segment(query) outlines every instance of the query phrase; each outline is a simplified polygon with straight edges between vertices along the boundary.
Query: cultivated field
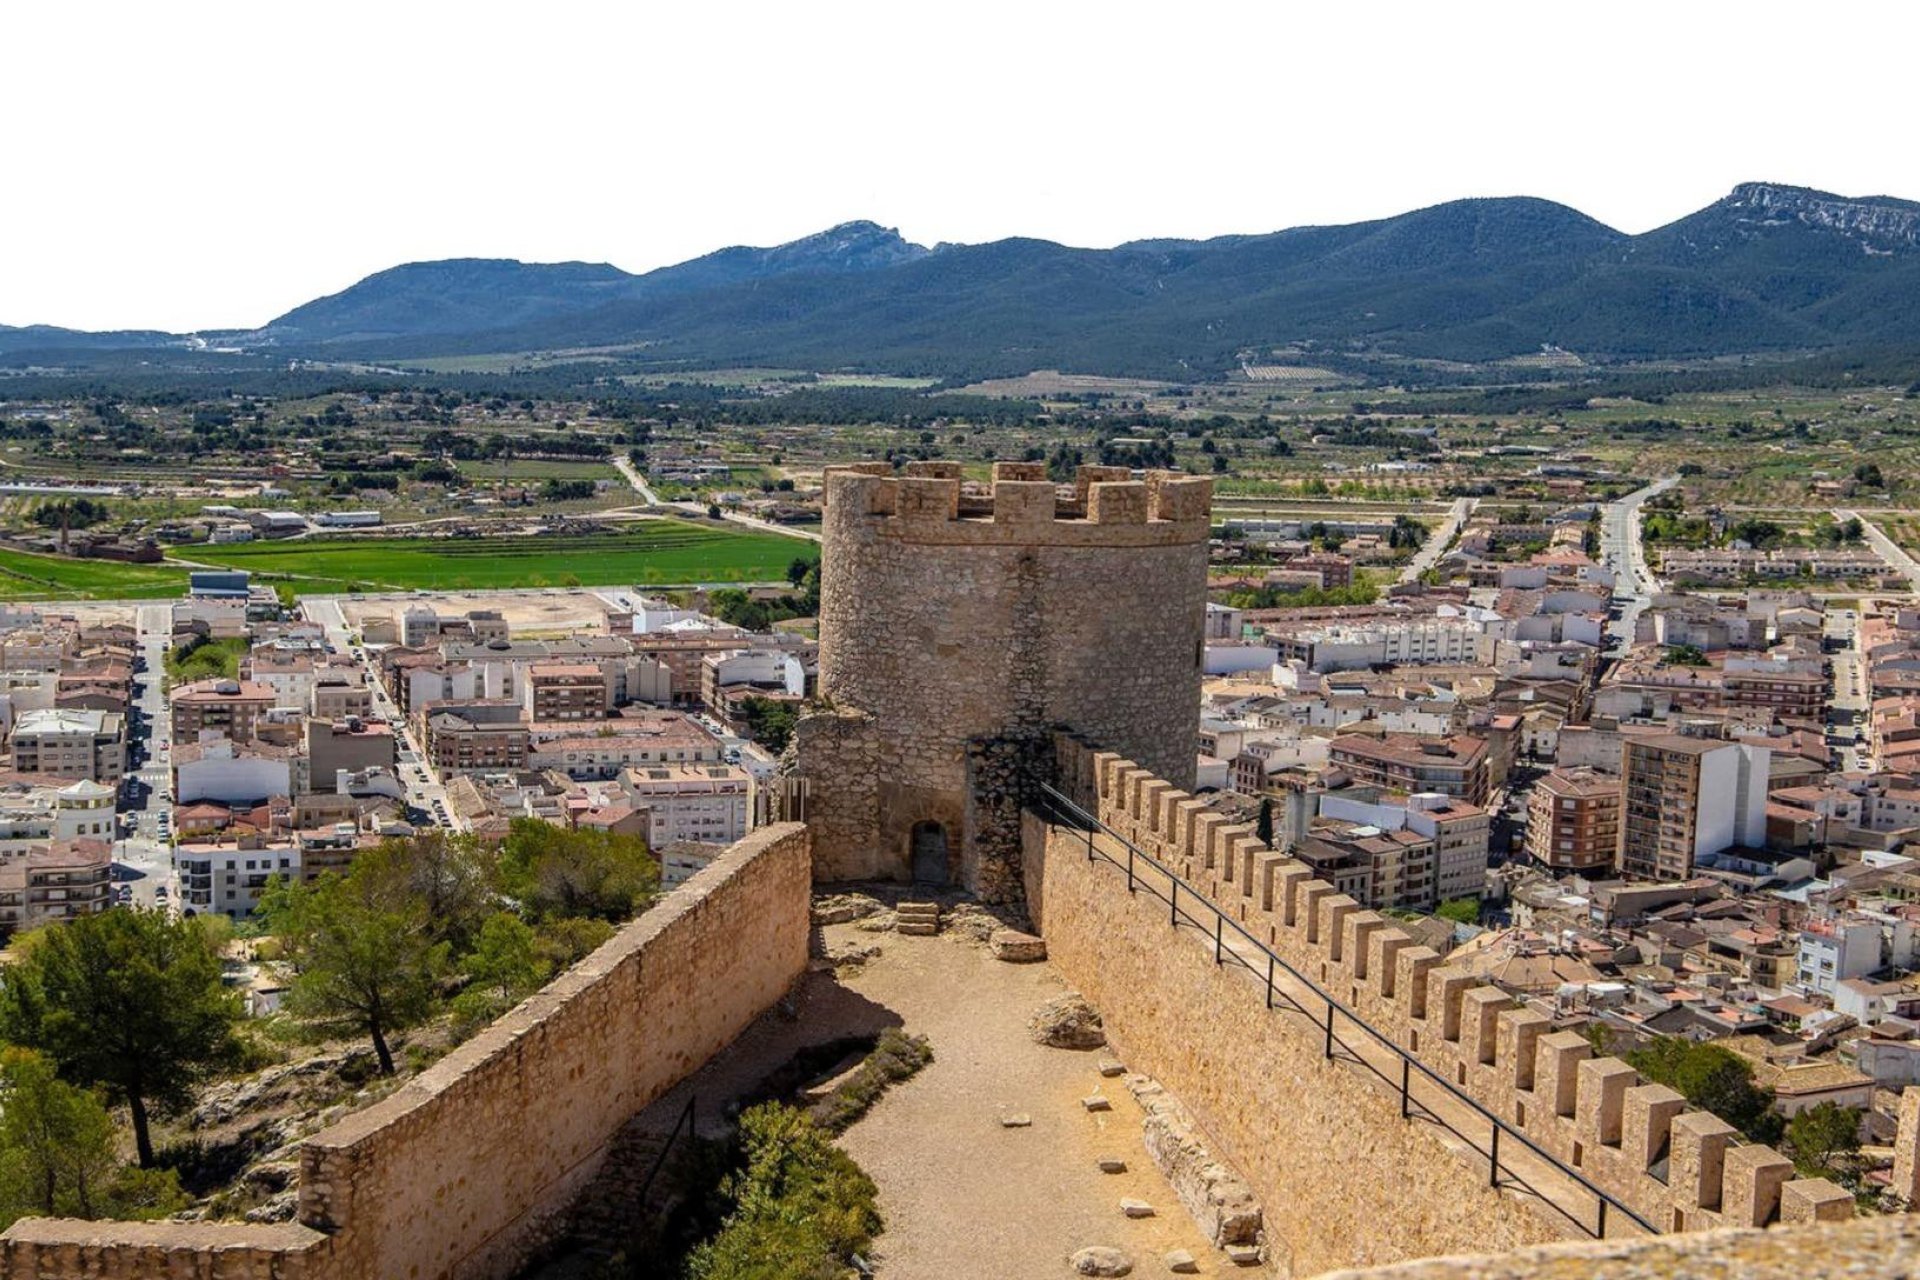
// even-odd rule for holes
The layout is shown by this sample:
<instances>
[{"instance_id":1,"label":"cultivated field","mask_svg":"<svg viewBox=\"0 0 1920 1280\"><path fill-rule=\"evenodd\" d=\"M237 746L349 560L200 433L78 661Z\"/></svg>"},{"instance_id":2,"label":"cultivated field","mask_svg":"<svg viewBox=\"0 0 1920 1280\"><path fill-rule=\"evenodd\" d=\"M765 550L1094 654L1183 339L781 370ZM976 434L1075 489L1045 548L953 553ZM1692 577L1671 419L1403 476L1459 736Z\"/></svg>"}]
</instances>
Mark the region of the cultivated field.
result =
<instances>
[{"instance_id":1,"label":"cultivated field","mask_svg":"<svg viewBox=\"0 0 1920 1280\"><path fill-rule=\"evenodd\" d=\"M780 580L803 547L791 538L705 527L671 519L636 522L631 528L586 536L452 539L338 539L193 548L194 559L288 580L298 590L333 593L355 590L448 590L590 585L689 583Z\"/></svg>"},{"instance_id":2,"label":"cultivated field","mask_svg":"<svg viewBox=\"0 0 1920 1280\"><path fill-rule=\"evenodd\" d=\"M79 600L156 598L180 594L186 585L187 571L175 566L44 556L0 549L0 600Z\"/></svg>"}]
</instances>

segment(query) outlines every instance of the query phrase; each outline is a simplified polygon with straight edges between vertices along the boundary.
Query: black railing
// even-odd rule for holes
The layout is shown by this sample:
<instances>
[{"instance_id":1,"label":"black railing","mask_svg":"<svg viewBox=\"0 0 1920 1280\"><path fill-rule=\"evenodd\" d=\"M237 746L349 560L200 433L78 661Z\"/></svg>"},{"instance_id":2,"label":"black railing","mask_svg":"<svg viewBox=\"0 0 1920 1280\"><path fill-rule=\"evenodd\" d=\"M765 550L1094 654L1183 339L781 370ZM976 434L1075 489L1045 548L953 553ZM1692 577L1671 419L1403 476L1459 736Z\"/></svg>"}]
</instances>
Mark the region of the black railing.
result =
<instances>
[{"instance_id":1,"label":"black railing","mask_svg":"<svg viewBox=\"0 0 1920 1280\"><path fill-rule=\"evenodd\" d=\"M634 1203L643 1213L647 1202L647 1196L684 1131L686 1138L691 1139L695 1132L696 1096L690 1096L640 1186Z\"/></svg>"},{"instance_id":2,"label":"black railing","mask_svg":"<svg viewBox=\"0 0 1920 1280\"><path fill-rule=\"evenodd\" d=\"M1398 1044L1390 1034L1375 1028L1219 908L1207 895L1053 787L1041 783L1037 810L1051 822L1085 832L1087 858L1125 871L1128 894L1144 891L1168 904L1170 925L1177 930L1183 922L1212 937L1214 964L1235 963L1264 983L1267 1009L1290 1010L1308 1019L1323 1035L1323 1056L1357 1065L1398 1093L1402 1119L1422 1118L1450 1132L1489 1163L1489 1186L1518 1188L1554 1210L1587 1235L1602 1240L1615 1213L1650 1235L1660 1230L1633 1209L1490 1111L1486 1106ZM1591 1197L1594 1208L1590 1218L1563 1204L1501 1160L1501 1148L1508 1143L1519 1145ZM1438 1111L1421 1103L1413 1094L1415 1076L1425 1079L1483 1122L1489 1135L1486 1144ZM1399 1060L1398 1081L1341 1035L1349 1028L1362 1034ZM1280 972L1311 993L1311 1007L1275 982ZM1099 847L1094 839L1097 831L1125 848L1124 859ZM1244 942L1260 960L1252 959L1226 940L1230 933ZM1162 877L1168 887L1163 893L1155 882Z\"/></svg>"}]
</instances>

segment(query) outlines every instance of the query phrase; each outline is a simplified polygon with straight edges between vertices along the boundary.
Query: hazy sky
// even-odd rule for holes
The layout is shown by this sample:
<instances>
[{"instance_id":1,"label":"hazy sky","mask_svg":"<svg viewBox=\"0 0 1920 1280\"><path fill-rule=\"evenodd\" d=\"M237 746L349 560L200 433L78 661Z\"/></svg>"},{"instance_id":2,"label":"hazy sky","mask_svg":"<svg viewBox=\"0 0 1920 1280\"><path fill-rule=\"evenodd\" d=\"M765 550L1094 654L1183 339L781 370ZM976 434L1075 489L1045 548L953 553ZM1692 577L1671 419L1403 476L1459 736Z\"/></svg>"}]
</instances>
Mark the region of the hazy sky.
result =
<instances>
[{"instance_id":1,"label":"hazy sky","mask_svg":"<svg viewBox=\"0 0 1920 1280\"><path fill-rule=\"evenodd\" d=\"M1913 73L1920 7L1910 1L1828 5L1690 0L1530 3L998 3L518 3L11 2L0 14L6 185L0 188L0 322L179 329L250 326L400 261L459 256L608 261L637 272L735 243L774 244L853 218L871 218L925 243L1030 235L1095 247L1146 236L1201 236L1378 217L1461 196L1531 194L1563 201L1627 231L1679 218L1748 179L1920 198Z\"/></svg>"}]
</instances>

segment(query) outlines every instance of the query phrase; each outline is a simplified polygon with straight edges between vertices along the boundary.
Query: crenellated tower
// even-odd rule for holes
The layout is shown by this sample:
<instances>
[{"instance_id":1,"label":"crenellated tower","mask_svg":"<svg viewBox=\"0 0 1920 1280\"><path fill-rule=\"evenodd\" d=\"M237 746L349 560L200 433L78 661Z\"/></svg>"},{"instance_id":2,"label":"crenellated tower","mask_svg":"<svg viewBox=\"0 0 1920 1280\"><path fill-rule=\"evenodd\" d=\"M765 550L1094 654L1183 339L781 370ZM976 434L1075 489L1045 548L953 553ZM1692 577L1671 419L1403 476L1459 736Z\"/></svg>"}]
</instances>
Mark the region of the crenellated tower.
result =
<instances>
[{"instance_id":1,"label":"crenellated tower","mask_svg":"<svg viewBox=\"0 0 1920 1280\"><path fill-rule=\"evenodd\" d=\"M1192 784L1195 760L1212 481L1161 471L1136 481L1126 468L1082 467L1071 485L1055 485L1040 463L997 463L991 485L967 484L958 463L925 462L896 475L885 463L829 468L826 478L820 621L822 706L799 725L795 758L821 880L892 879L961 884L991 899L1018 896L1018 798L1052 741L1047 731L1063 727L1143 762L1184 787Z\"/></svg>"}]
</instances>

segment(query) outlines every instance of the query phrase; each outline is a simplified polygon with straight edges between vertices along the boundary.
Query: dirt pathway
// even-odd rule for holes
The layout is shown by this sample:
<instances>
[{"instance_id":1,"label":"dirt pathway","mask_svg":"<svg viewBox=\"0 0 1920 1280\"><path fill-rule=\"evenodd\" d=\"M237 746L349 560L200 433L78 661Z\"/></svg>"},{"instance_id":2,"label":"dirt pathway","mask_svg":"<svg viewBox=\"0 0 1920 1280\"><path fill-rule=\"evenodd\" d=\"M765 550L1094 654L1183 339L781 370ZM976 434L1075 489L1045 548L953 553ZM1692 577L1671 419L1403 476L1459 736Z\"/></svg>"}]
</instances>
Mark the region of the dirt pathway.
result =
<instances>
[{"instance_id":1,"label":"dirt pathway","mask_svg":"<svg viewBox=\"0 0 1920 1280\"><path fill-rule=\"evenodd\" d=\"M1200 1275L1239 1271L1209 1246L1143 1150L1140 1111L1120 1080L1099 1076L1100 1051L1084 1053L1041 1047L1030 1040L1025 1022L1037 1007L1066 988L1049 966L996 962L982 947L952 935L927 938L864 934L848 925L826 929L829 945L879 944L882 955L840 978L847 990L898 1015L909 1032L929 1037L936 1056L929 1068L889 1093L841 1142L876 1182L888 1227L876 1245L876 1270L882 1280L948 1280L959 1276L996 1280L1044 1280L1072 1275L1068 1260L1076 1250L1093 1245L1121 1247L1134 1261L1133 1276L1153 1280L1171 1275L1162 1258L1167 1251L1185 1248L1198 1262ZM1152 1218L1127 1219L1119 1209L1122 1198L1145 1200L1158 1211ZM1111 1112L1087 1113L1079 1100L1096 1092L1112 1100ZM1126 1173L1102 1174L1096 1163L1107 1156L1126 1161ZM1018 1112L1032 1117L1028 1128L1003 1128L1000 1117Z\"/></svg>"}]
</instances>

